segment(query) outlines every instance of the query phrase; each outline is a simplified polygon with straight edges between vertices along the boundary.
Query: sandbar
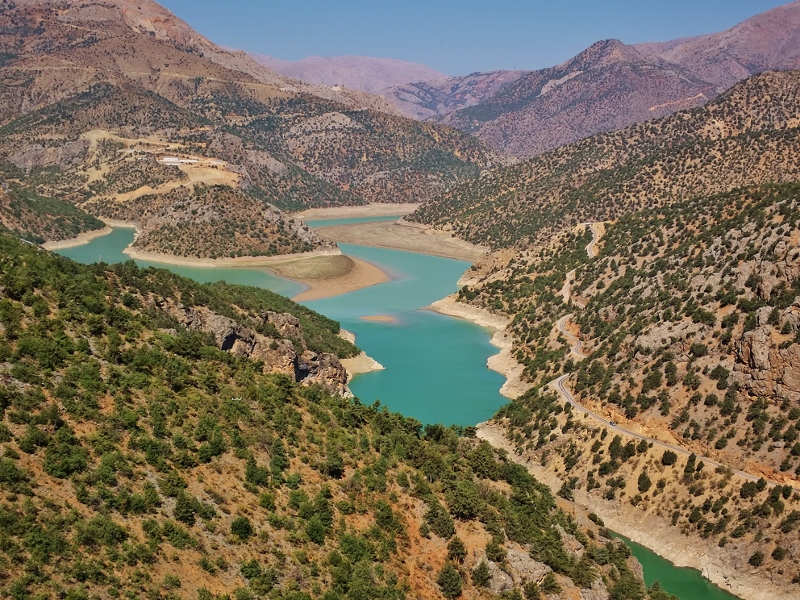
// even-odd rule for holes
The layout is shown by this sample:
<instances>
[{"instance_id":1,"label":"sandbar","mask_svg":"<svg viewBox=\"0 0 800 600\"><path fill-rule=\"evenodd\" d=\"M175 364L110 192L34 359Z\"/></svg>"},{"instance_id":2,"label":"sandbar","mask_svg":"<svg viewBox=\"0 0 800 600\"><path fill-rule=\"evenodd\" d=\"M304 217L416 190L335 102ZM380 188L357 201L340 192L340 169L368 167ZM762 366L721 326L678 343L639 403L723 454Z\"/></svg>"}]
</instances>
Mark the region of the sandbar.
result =
<instances>
[{"instance_id":1,"label":"sandbar","mask_svg":"<svg viewBox=\"0 0 800 600\"><path fill-rule=\"evenodd\" d=\"M390 316L386 315L370 315L368 316L363 316L359 318L362 320L372 322L383 322L392 323L396 322L396 319Z\"/></svg>"},{"instance_id":2,"label":"sandbar","mask_svg":"<svg viewBox=\"0 0 800 600\"><path fill-rule=\"evenodd\" d=\"M296 302L320 299L347 293L389 281L391 277L379 267L360 259L340 254L335 256L277 262L269 266L268 270L277 275L305 285L309 288L292 298Z\"/></svg>"},{"instance_id":3,"label":"sandbar","mask_svg":"<svg viewBox=\"0 0 800 600\"><path fill-rule=\"evenodd\" d=\"M364 352L362 352L354 358L340 359L340 361L345 368L348 374L348 382L356 375L362 374L385 369L385 367L370 357Z\"/></svg>"},{"instance_id":4,"label":"sandbar","mask_svg":"<svg viewBox=\"0 0 800 600\"><path fill-rule=\"evenodd\" d=\"M264 257L247 257L216 259L202 259L191 257L179 257L158 253L138 251L129 247L124 252L134 258L154 262L178 265L213 267L261 268L273 274L305 285L308 288L292 298L296 302L320 299L347 293L391 280L390 276L378 267L365 261L341 254L341 250L324 250L299 254Z\"/></svg>"},{"instance_id":5,"label":"sandbar","mask_svg":"<svg viewBox=\"0 0 800 600\"><path fill-rule=\"evenodd\" d=\"M334 242L377 247L431 255L474 262L488 249L457 238L445 232L435 230L427 226L403 221L389 222L382 222L361 223L317 228L316 232L322 237Z\"/></svg>"},{"instance_id":6,"label":"sandbar","mask_svg":"<svg viewBox=\"0 0 800 600\"><path fill-rule=\"evenodd\" d=\"M103 228L84 232L73 238L57 241L52 241L46 242L40 246L46 250L59 250L88 244L93 239L110 234L112 231L111 227L107 226Z\"/></svg>"},{"instance_id":7,"label":"sandbar","mask_svg":"<svg viewBox=\"0 0 800 600\"><path fill-rule=\"evenodd\" d=\"M419 207L421 203L404 203L400 204L386 203L375 203L371 204L356 206L342 206L322 208L311 208L291 215L304 221L311 220L337 219L352 218L394 216L401 216L411 213Z\"/></svg>"}]
</instances>

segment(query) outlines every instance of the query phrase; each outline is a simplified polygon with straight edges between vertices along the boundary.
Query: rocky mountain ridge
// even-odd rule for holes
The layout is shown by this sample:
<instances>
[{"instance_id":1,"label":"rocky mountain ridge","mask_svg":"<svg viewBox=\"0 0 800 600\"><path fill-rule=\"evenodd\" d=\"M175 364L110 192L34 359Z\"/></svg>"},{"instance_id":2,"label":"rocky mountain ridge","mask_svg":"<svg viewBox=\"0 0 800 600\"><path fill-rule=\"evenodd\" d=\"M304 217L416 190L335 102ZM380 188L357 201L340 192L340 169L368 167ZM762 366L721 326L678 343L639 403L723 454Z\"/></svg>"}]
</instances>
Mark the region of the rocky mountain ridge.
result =
<instances>
[{"instance_id":1,"label":"rocky mountain ridge","mask_svg":"<svg viewBox=\"0 0 800 600\"><path fill-rule=\"evenodd\" d=\"M329 57L311 56L295 61L286 61L255 53L248 53L255 61L275 72L313 85L339 86L371 93L378 93L388 88L411 82L445 79L446 75L430 67L423 65L395 59L354 56L345 56Z\"/></svg>"},{"instance_id":2,"label":"rocky mountain ridge","mask_svg":"<svg viewBox=\"0 0 800 600\"><path fill-rule=\"evenodd\" d=\"M631 124L666 115L677 110L703 105L715 93L713 85L693 75L689 70L656 58L649 58L618 40L605 40L595 44L574 58L559 66L526 74L501 88L497 93L477 104L433 119L466 131L519 158L527 158L599 132L620 129Z\"/></svg>"},{"instance_id":3,"label":"rocky mountain ridge","mask_svg":"<svg viewBox=\"0 0 800 600\"><path fill-rule=\"evenodd\" d=\"M239 204L250 202L257 213L265 202L290 211L314 205L361 204L370 201L419 201L506 159L454 129L419 123L362 107L359 93L325 91L330 100L313 94L314 88L277 75L241 53L230 53L211 43L154 2L102 1L76 3L48 0L3 3L0 13L0 73L7 84L0 91L3 133L2 158L32 173L45 168L48 176L35 188L40 195L65 197L89 210L119 196L116 177L125 161L169 157L177 152L183 172L159 184L167 193L178 184L192 191L200 183L240 188ZM281 242L260 244L250 234L225 252L265 254L283 251ZM125 193L125 202L147 196L157 204L139 209L132 221L155 211L172 196L146 189L145 183L136 194ZM190 244L180 254L199 256L202 249ZM239 223L239 217L224 216L213 223ZM155 176L155 170L142 161L140 170ZM224 164L227 174L211 172ZM303 245L295 238L287 246ZM209 167L204 173L195 162Z\"/></svg>"},{"instance_id":4,"label":"rocky mountain ridge","mask_svg":"<svg viewBox=\"0 0 800 600\"><path fill-rule=\"evenodd\" d=\"M378 93L405 116L447 124L476 135L497 150L523 159L600 132L613 130L703 104L713 99L739 81L766 70L788 70L800 68L800 3L795 1L753 17L723 32L670 41L627 45L617 40L600 41L573 58L555 67L533 71L499 71L473 74L463 77L408 81Z\"/></svg>"},{"instance_id":5,"label":"rocky mountain ridge","mask_svg":"<svg viewBox=\"0 0 800 600\"><path fill-rule=\"evenodd\" d=\"M455 189L421 208L405 218L450 229L474 243L487 243L496 248L543 243L552 233L578 223L613 220L634 210L665 205L687 198L731 190L737 186L797 180L800 168L795 151L799 123L797 116L800 85L800 71L765 73L742 82L709 105L590 138L551 151L517 165L483 174L477 181Z\"/></svg>"}]
</instances>

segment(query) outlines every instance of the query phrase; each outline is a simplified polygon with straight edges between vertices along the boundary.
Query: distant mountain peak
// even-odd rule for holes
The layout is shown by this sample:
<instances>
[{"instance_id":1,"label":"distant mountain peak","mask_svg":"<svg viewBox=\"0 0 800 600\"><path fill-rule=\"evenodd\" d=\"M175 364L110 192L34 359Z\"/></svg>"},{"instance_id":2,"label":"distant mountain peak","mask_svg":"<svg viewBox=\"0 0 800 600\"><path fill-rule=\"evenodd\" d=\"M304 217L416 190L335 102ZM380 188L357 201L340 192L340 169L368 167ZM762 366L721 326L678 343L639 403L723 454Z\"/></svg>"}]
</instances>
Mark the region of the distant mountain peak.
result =
<instances>
[{"instance_id":1,"label":"distant mountain peak","mask_svg":"<svg viewBox=\"0 0 800 600\"><path fill-rule=\"evenodd\" d=\"M285 61L261 54L250 53L251 57L259 63L276 72L315 85L337 86L373 93L395 86L412 82L445 79L446 75L430 67L424 65L396 59L366 57L353 55L328 57L310 56L297 61Z\"/></svg>"}]
</instances>

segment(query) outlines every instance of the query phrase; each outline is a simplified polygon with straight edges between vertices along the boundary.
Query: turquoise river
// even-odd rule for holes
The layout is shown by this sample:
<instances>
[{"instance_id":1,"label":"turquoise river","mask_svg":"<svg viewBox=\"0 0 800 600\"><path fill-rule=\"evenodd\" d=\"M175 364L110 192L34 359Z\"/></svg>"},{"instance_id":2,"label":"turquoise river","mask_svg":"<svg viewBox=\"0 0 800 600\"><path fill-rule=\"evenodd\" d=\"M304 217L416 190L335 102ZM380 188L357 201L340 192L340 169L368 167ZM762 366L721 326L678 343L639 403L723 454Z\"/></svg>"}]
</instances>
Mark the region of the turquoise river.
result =
<instances>
[{"instance_id":1,"label":"turquoise river","mask_svg":"<svg viewBox=\"0 0 800 600\"><path fill-rule=\"evenodd\" d=\"M455 291L458 278L470 266L467 262L393 250L341 244L342 252L377 265L391 275L392 281L339 296L303 303L309 307L340 322L343 327L356 335L358 346L383 365L386 369L356 376L350 384L354 394L364 403L379 401L389 408L427 423L474 425L491 417L506 401L499 393L504 378L486 367L486 359L497 351L489 342L490 331L466 321L440 315L424 308ZM666 590L684 600L735 600L734 596L711 584L692 569L677 568L640 545L625 540L643 565L646 582L660 581ZM290 297L300 292L304 286L269 274L260 269L191 267L136 261L138 265L167 268L181 275L203 282L220 281L262 287ZM84 263L103 261L110 264L130 259L121 251L133 241L133 229L115 228L111 234L97 238L87 244L57 251L62 255ZM389 220L393 217L353 219L310 222L312 226L335 225L371 220ZM370 321L362 318L380 316L392 320Z\"/></svg>"}]
</instances>

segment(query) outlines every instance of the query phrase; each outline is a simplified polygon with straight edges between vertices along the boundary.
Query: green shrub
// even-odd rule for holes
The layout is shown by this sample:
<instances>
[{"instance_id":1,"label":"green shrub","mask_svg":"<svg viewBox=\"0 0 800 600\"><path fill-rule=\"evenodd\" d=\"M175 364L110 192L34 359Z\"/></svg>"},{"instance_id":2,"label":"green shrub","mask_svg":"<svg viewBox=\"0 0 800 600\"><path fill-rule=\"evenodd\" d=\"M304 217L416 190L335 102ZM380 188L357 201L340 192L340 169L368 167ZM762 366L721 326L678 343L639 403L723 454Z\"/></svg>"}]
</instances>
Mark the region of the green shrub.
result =
<instances>
[{"instance_id":1,"label":"green shrub","mask_svg":"<svg viewBox=\"0 0 800 600\"><path fill-rule=\"evenodd\" d=\"M249 538L253 533L253 529L249 519L243 516L238 516L233 521L231 525L231 533L233 534L243 541Z\"/></svg>"},{"instance_id":2,"label":"green shrub","mask_svg":"<svg viewBox=\"0 0 800 600\"><path fill-rule=\"evenodd\" d=\"M455 598L461 595L463 583L460 575L454 565L448 561L440 572L437 579L440 591L444 597L450 599Z\"/></svg>"}]
</instances>

